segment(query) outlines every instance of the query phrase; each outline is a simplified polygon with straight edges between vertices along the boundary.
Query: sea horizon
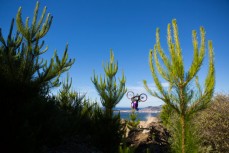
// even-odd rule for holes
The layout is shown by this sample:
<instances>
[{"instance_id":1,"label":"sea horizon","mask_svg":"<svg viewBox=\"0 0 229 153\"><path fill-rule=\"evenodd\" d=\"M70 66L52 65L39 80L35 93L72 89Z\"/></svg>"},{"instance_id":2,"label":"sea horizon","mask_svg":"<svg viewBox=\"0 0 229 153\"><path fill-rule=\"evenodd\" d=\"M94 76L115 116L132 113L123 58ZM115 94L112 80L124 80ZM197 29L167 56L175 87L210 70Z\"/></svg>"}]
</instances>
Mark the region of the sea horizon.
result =
<instances>
[{"instance_id":1,"label":"sea horizon","mask_svg":"<svg viewBox=\"0 0 229 153\"><path fill-rule=\"evenodd\" d=\"M139 111L135 111L137 115L137 120L144 121L148 120L147 119L147 118L152 117L157 117L159 115L160 111L141 111L141 109L147 108L145 107L142 108L139 108ZM130 115L132 111L132 108L128 107L115 107L114 109L114 113L116 114L120 113L120 117L123 119L128 120L130 120ZM155 107L157 107L156 105Z\"/></svg>"}]
</instances>

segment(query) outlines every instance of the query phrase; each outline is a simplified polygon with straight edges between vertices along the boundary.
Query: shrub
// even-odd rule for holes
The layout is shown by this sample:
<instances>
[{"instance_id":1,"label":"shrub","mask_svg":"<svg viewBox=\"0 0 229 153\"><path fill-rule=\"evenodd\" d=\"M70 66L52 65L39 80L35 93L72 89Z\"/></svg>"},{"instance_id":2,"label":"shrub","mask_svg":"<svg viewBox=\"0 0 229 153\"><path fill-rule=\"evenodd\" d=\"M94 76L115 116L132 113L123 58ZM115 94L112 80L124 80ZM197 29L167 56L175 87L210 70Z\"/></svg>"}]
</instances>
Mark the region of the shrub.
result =
<instances>
[{"instance_id":1,"label":"shrub","mask_svg":"<svg viewBox=\"0 0 229 153\"><path fill-rule=\"evenodd\" d=\"M127 122L127 128L131 130L131 129L136 128L137 128L138 124L139 126L140 121L141 120L137 119L137 115L135 111L135 109L132 109L131 113L130 114L130 118Z\"/></svg>"},{"instance_id":2,"label":"shrub","mask_svg":"<svg viewBox=\"0 0 229 153\"><path fill-rule=\"evenodd\" d=\"M198 135L201 137L203 146L208 147L210 146L212 148L211 152L218 153L224 153L228 151L229 149L229 94L223 94L221 93L216 95L213 99L211 104L210 107L203 111L198 114L195 120L195 125L197 126L198 130Z\"/></svg>"},{"instance_id":3,"label":"shrub","mask_svg":"<svg viewBox=\"0 0 229 153\"><path fill-rule=\"evenodd\" d=\"M124 132L121 122L120 118L120 114L116 115L113 115L113 117L107 116L105 112L100 108L98 107L97 111L96 109L92 120L94 123L91 128L92 138L93 144L99 149L105 153L115 153L118 151L120 143L122 139Z\"/></svg>"}]
</instances>

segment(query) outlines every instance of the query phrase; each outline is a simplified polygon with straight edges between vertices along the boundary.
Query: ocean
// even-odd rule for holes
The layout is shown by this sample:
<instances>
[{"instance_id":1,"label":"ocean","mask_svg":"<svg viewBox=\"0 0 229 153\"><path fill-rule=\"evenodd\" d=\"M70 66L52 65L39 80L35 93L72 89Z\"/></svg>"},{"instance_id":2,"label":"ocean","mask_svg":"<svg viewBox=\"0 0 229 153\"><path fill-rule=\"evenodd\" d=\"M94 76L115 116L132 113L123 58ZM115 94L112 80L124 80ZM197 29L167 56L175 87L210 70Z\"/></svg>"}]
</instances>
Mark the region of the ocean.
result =
<instances>
[{"instance_id":1,"label":"ocean","mask_svg":"<svg viewBox=\"0 0 229 153\"><path fill-rule=\"evenodd\" d=\"M120 117L123 119L129 120L130 118L131 108L119 107L114 109L115 110L114 113L117 114L120 112ZM142 121L146 121L148 117L156 117L160 114L159 113L151 112L140 112L136 111L137 117L138 120Z\"/></svg>"}]
</instances>

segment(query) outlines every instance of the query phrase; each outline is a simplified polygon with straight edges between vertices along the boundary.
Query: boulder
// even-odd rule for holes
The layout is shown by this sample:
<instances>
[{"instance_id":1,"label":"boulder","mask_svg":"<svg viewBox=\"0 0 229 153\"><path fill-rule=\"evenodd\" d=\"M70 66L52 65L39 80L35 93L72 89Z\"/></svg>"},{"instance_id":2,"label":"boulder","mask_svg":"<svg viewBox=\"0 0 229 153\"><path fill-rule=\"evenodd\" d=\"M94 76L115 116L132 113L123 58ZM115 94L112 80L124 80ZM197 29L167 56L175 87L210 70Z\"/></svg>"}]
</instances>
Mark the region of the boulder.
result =
<instances>
[{"instance_id":1,"label":"boulder","mask_svg":"<svg viewBox=\"0 0 229 153\"><path fill-rule=\"evenodd\" d=\"M129 132L126 142L127 146L133 147L135 148L137 153L146 153L147 148L149 149L151 153L165 153L169 152L169 146L170 146L168 142L169 134L167 130L162 126L158 119L154 117L150 117L147 121L141 121L138 128L132 129Z\"/></svg>"}]
</instances>

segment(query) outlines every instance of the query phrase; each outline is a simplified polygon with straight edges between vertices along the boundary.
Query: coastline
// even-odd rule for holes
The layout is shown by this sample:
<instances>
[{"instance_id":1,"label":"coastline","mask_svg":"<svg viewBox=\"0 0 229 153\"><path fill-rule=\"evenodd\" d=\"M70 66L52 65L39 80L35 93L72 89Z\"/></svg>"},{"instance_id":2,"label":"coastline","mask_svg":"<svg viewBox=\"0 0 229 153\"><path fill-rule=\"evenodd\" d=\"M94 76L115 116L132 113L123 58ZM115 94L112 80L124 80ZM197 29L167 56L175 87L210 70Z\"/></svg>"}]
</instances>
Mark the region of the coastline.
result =
<instances>
[{"instance_id":1,"label":"coastline","mask_svg":"<svg viewBox=\"0 0 229 153\"><path fill-rule=\"evenodd\" d=\"M139 111L135 111L138 113L160 113L160 110L137 110ZM133 111L131 110L114 110L114 112L127 113L129 113Z\"/></svg>"},{"instance_id":2,"label":"coastline","mask_svg":"<svg viewBox=\"0 0 229 153\"><path fill-rule=\"evenodd\" d=\"M141 108L140 107L138 111L136 111L134 112L141 113L160 113L160 112L162 108L161 104L160 106L150 106ZM114 109L114 111L122 113L127 113L132 112L132 108L126 108L118 107Z\"/></svg>"}]
</instances>

